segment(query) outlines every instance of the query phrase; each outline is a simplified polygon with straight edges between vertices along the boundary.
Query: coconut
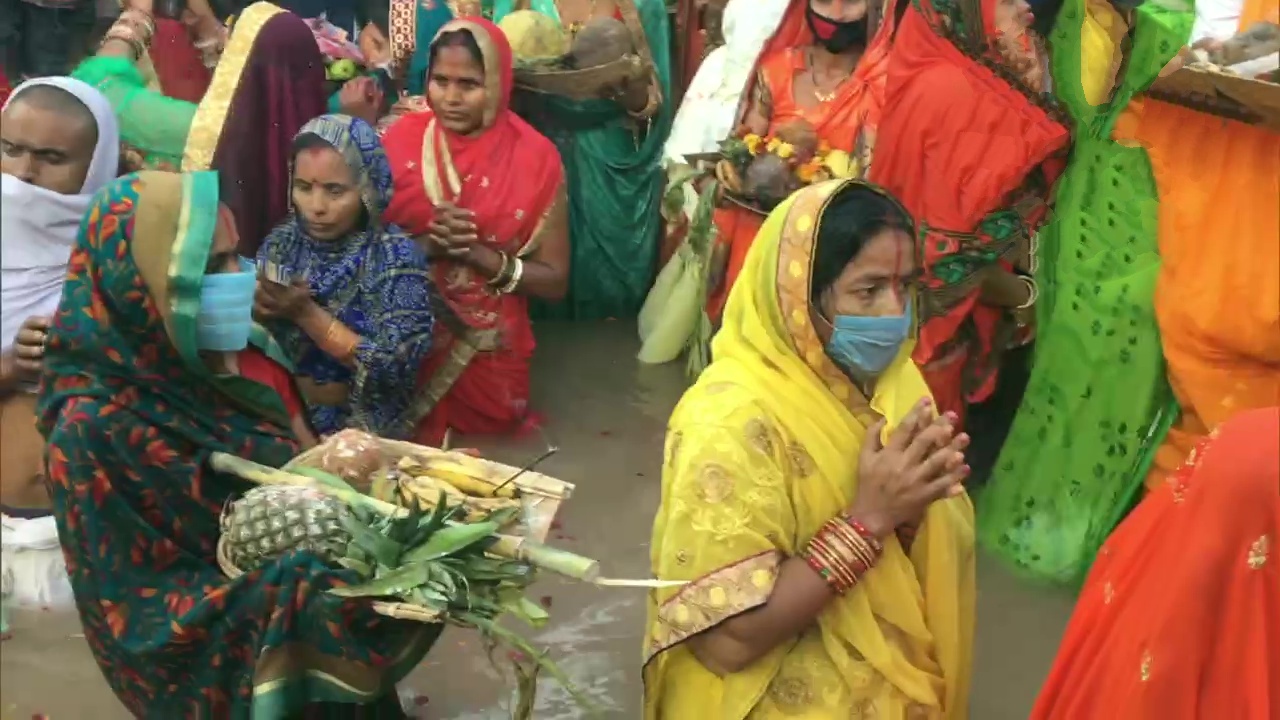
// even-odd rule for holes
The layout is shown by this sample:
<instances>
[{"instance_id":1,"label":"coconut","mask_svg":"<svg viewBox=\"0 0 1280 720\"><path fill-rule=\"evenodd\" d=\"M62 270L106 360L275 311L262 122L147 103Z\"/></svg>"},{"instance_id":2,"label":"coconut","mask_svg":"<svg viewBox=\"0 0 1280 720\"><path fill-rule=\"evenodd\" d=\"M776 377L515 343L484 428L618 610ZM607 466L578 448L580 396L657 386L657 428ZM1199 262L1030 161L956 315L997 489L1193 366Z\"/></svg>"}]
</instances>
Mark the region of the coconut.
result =
<instances>
[{"instance_id":1,"label":"coconut","mask_svg":"<svg viewBox=\"0 0 1280 720\"><path fill-rule=\"evenodd\" d=\"M568 38L564 30L556 20L533 10L521 10L508 14L499 24L510 44L514 55L519 59L529 61L546 60L564 56L569 50Z\"/></svg>"},{"instance_id":2,"label":"coconut","mask_svg":"<svg viewBox=\"0 0 1280 720\"><path fill-rule=\"evenodd\" d=\"M579 69L598 67L618 60L635 51L630 32L624 23L613 17L595 18L585 24L573 40L570 56L572 66Z\"/></svg>"},{"instance_id":3,"label":"coconut","mask_svg":"<svg viewBox=\"0 0 1280 720\"><path fill-rule=\"evenodd\" d=\"M766 153L754 158L746 169L743 190L745 195L755 200L764 208L771 209L779 204L798 188L799 183L787 161L771 153Z\"/></svg>"}]
</instances>

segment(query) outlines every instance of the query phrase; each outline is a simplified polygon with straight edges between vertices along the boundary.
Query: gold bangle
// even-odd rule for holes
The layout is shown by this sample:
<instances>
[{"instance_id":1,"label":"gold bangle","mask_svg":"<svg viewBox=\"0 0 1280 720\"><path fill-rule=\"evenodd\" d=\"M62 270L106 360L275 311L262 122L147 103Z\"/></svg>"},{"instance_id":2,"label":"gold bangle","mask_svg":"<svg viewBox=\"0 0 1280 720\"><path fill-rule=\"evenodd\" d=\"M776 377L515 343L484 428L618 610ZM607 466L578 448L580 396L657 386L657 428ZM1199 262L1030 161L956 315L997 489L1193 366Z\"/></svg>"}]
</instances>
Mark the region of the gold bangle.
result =
<instances>
[{"instance_id":1,"label":"gold bangle","mask_svg":"<svg viewBox=\"0 0 1280 720\"><path fill-rule=\"evenodd\" d=\"M514 265L511 277L507 284L500 289L500 293L505 294L510 294L515 292L518 287L523 275L524 265L523 260L517 257L513 260Z\"/></svg>"},{"instance_id":2,"label":"gold bangle","mask_svg":"<svg viewBox=\"0 0 1280 720\"><path fill-rule=\"evenodd\" d=\"M852 554L856 557L866 570L872 569L878 558L878 554L872 546L859 534L846 524L843 520L836 519L829 522L830 531L834 538L847 546Z\"/></svg>"},{"instance_id":3,"label":"gold bangle","mask_svg":"<svg viewBox=\"0 0 1280 720\"><path fill-rule=\"evenodd\" d=\"M858 576L850 561L831 545L824 533L821 531L811 539L809 544L811 549L814 553L846 589L856 584Z\"/></svg>"}]
</instances>

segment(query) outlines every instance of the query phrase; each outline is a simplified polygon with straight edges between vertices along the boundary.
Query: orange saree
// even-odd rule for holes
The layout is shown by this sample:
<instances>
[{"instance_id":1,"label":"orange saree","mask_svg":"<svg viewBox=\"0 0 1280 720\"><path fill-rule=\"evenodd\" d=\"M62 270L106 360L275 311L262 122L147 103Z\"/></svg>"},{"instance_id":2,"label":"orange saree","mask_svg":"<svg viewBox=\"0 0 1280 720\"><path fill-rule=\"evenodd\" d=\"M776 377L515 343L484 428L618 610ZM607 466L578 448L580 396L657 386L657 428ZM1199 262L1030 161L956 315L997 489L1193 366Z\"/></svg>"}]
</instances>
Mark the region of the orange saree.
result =
<instances>
[{"instance_id":1,"label":"orange saree","mask_svg":"<svg viewBox=\"0 0 1280 720\"><path fill-rule=\"evenodd\" d=\"M1272 407L1236 415L1198 445L1181 467L1167 478L1121 525L1103 547L1085 585L1055 663L1030 720L1274 720L1280 716L1280 559L1275 555L1280 536L1280 408Z\"/></svg>"},{"instance_id":2,"label":"orange saree","mask_svg":"<svg viewBox=\"0 0 1280 720\"><path fill-rule=\"evenodd\" d=\"M1280 133L1148 99L1136 104L1116 128L1116 138L1142 144L1150 156L1159 195L1159 251L1163 262L1155 294L1155 308L1171 385L1183 412L1158 452L1147 486L1156 487L1186 456L1197 441L1234 414L1250 408L1280 406L1280 232ZM1238 27L1244 29L1255 21L1280 19L1280 3L1276 0L1246 0Z\"/></svg>"},{"instance_id":3,"label":"orange saree","mask_svg":"<svg viewBox=\"0 0 1280 720\"><path fill-rule=\"evenodd\" d=\"M793 84L795 77L808 68L806 48L815 42L805 20L805 10L808 0L791 0L777 31L763 47L751 84L744 93L740 117L745 115L750 99L763 90L771 100L770 134L789 123L803 119L814 127L819 138L833 148L853 153L861 135L873 133L879 121L892 34L892 13L887 14L884 22L865 51L849 81L840 86L834 99L805 107L796 101ZM764 220L764 216L735 204L716 209L714 220L718 233L717 242L728 248L728 263L724 281L710 292L707 308L711 318L719 318L731 288L742 267L749 249Z\"/></svg>"}]
</instances>

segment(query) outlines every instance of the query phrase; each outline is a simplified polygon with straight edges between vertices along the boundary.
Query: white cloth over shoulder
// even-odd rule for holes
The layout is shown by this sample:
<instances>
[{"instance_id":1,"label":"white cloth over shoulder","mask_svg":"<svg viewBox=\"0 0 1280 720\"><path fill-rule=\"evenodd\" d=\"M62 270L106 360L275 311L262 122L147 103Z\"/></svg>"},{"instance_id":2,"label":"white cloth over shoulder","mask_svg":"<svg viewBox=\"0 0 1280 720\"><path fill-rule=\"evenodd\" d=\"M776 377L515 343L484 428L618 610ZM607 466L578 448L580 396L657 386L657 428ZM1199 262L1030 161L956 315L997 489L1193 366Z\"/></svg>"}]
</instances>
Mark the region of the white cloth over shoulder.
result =
<instances>
[{"instance_id":1,"label":"white cloth over shoulder","mask_svg":"<svg viewBox=\"0 0 1280 720\"><path fill-rule=\"evenodd\" d=\"M34 519L22 519L2 516L3 528L0 544L2 555L0 559L1 586L6 602L19 607L44 607L60 609L74 607L74 596L67 572L65 561L59 542L55 518L51 516Z\"/></svg>"},{"instance_id":2,"label":"white cloth over shoulder","mask_svg":"<svg viewBox=\"0 0 1280 720\"><path fill-rule=\"evenodd\" d=\"M689 87L677 112L669 138L664 149L664 160L669 163L682 163L686 155L717 151L720 142L728 137L733 130L741 97L765 43L775 33L790 0L729 0L724 12L722 22L725 44L711 52L703 61Z\"/></svg>"},{"instance_id":3,"label":"white cloth over shoulder","mask_svg":"<svg viewBox=\"0 0 1280 720\"><path fill-rule=\"evenodd\" d=\"M118 173L119 137L117 121L109 101L91 85L69 77L46 77L28 81L15 88L5 107L30 87L40 85L56 87L66 91L81 101L96 119L97 142L86 179L79 194L65 195L34 186L8 174L3 175L0 218L0 351L9 351L22 324L28 317L53 314L59 302L70 252L76 241L81 221L87 212L96 193L115 179Z\"/></svg>"},{"instance_id":4,"label":"white cloth over shoulder","mask_svg":"<svg viewBox=\"0 0 1280 720\"><path fill-rule=\"evenodd\" d=\"M1227 40L1236 35L1239 31L1249 29L1238 27L1244 8L1244 0L1195 0L1195 17L1191 37L1192 44L1204 39ZM1247 77L1255 77L1264 73L1280 68L1280 54L1273 54L1231 66L1231 70Z\"/></svg>"}]
</instances>

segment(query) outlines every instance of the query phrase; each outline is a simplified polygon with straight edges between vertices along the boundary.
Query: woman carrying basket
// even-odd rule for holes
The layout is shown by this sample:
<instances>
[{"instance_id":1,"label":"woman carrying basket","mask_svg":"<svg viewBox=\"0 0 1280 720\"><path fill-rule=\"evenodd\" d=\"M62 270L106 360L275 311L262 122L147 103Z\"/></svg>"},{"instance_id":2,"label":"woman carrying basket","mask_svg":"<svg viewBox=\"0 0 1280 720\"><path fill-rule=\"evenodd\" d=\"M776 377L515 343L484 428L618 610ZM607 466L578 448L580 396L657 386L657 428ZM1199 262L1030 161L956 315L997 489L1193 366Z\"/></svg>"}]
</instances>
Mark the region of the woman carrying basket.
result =
<instances>
[{"instance_id":1,"label":"woman carrying basket","mask_svg":"<svg viewBox=\"0 0 1280 720\"><path fill-rule=\"evenodd\" d=\"M558 96L527 94L522 111L541 132L555 143L565 164L568 188L573 271L564 303L535 307L535 315L557 318L586 319L633 316L638 312L653 279L662 227L659 205L665 180L660 163L675 107L671 101L669 31L666 7L662 0L533 0L531 8L562 23L572 33L595 18L627 18L620 5L633 3L654 68L648 82L619 91L617 100L572 101ZM496 0L492 5L494 22L500 21L520 5L510 0Z\"/></svg>"},{"instance_id":2,"label":"woman carrying basket","mask_svg":"<svg viewBox=\"0 0 1280 720\"><path fill-rule=\"evenodd\" d=\"M212 452L225 452L277 467L299 451L281 392L238 366L237 350L248 344L254 277L237 263L235 224L218 200L216 175L149 172L123 177L98 195L72 254L68 284L49 337L38 415L48 446L48 478L68 568L88 643L112 689L134 716L149 718L292 718L310 710L355 718L363 705L400 718L393 685L421 660L440 628L385 619L368 608L325 593L344 579L309 553L295 553L231 581L223 575L216 560L220 513L228 499L248 489L245 481L213 471L207 463ZM279 358L278 349L268 342L267 354Z\"/></svg>"}]
</instances>

